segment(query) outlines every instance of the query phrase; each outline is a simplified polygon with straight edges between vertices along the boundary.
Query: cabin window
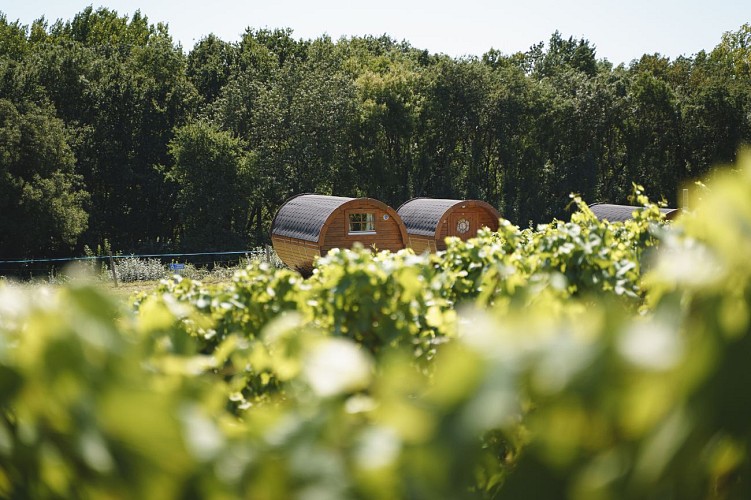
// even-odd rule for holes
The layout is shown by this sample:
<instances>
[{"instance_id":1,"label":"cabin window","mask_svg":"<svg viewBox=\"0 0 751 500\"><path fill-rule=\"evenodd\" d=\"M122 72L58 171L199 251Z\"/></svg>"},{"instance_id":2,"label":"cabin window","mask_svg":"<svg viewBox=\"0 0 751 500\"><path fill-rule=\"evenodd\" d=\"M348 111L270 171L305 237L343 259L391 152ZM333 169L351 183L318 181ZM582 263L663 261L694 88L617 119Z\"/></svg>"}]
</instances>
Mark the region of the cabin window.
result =
<instances>
[{"instance_id":1,"label":"cabin window","mask_svg":"<svg viewBox=\"0 0 751 500\"><path fill-rule=\"evenodd\" d=\"M349 213L349 233L358 233L375 232L375 218L373 213L359 212Z\"/></svg>"}]
</instances>

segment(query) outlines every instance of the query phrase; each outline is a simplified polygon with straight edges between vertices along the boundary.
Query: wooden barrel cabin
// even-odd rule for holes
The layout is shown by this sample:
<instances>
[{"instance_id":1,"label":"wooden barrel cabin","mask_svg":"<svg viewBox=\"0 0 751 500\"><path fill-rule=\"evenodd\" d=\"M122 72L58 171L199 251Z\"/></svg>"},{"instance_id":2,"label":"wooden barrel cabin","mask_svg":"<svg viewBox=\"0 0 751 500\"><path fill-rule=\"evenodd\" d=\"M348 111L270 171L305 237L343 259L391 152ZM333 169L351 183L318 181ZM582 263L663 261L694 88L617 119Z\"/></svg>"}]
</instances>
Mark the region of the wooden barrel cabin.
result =
<instances>
[{"instance_id":1,"label":"wooden barrel cabin","mask_svg":"<svg viewBox=\"0 0 751 500\"><path fill-rule=\"evenodd\" d=\"M408 235L408 246L418 253L426 251L434 252L446 249L445 238L449 236L455 236L465 240L475 236L480 228L487 227L494 231L498 229L500 216L497 210L491 205L483 201L474 200L437 199L427 198L413 198L400 206L397 212L402 219L406 227Z\"/></svg>"},{"instance_id":2,"label":"wooden barrel cabin","mask_svg":"<svg viewBox=\"0 0 751 500\"><path fill-rule=\"evenodd\" d=\"M332 248L350 248L356 243L379 250L397 251L406 247L407 237L406 228L395 210L382 202L369 198L353 198L307 194L303 194L291 198L284 203L277 212L272 222L271 231L272 244L278 256L285 265L304 274L310 274L315 256L324 256Z\"/></svg>"},{"instance_id":3,"label":"wooden barrel cabin","mask_svg":"<svg viewBox=\"0 0 751 500\"><path fill-rule=\"evenodd\" d=\"M644 207L611 204L603 203L596 203L589 206L590 209L599 220L607 220L610 222L623 222L632 219L634 211L642 209ZM681 209L671 208L660 208L661 213L664 214L667 220L672 220L679 215Z\"/></svg>"}]
</instances>

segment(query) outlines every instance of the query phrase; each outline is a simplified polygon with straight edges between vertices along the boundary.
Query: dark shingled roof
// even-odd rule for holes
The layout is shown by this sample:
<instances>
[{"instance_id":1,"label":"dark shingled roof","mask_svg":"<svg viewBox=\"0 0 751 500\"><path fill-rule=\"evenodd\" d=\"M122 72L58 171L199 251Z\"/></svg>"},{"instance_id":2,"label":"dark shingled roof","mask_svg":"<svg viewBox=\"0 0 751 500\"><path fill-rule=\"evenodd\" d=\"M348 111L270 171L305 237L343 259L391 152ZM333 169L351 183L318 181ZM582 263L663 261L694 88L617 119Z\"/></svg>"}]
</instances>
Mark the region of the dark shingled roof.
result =
<instances>
[{"instance_id":1,"label":"dark shingled roof","mask_svg":"<svg viewBox=\"0 0 751 500\"><path fill-rule=\"evenodd\" d=\"M353 200L353 198L307 194L290 198L278 211L272 223L272 234L315 242L319 241L320 232L327 219L338 207L347 202Z\"/></svg>"},{"instance_id":2,"label":"dark shingled roof","mask_svg":"<svg viewBox=\"0 0 751 500\"><path fill-rule=\"evenodd\" d=\"M632 213L636 210L642 209L644 207L634 206L618 205L612 204L598 203L592 205L589 207L597 218L601 220L607 220L611 222L621 222L632 219ZM674 218L678 213L680 209L670 208L661 208L660 211L669 219Z\"/></svg>"},{"instance_id":3,"label":"dark shingled roof","mask_svg":"<svg viewBox=\"0 0 751 500\"><path fill-rule=\"evenodd\" d=\"M398 215L402 218L408 233L418 235L431 237L434 236L439 223L444 214L453 206L462 202L462 200L446 199L418 198L414 198L404 203L397 211Z\"/></svg>"}]
</instances>

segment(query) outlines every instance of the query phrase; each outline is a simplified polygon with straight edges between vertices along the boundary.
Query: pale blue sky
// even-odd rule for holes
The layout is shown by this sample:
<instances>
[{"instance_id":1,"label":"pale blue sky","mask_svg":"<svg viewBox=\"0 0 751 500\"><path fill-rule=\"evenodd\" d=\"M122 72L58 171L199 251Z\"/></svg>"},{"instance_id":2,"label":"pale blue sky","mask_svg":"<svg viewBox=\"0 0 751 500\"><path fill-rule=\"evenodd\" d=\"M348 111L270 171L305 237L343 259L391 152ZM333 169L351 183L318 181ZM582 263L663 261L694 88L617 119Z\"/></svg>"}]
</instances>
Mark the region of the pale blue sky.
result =
<instances>
[{"instance_id":1,"label":"pale blue sky","mask_svg":"<svg viewBox=\"0 0 751 500\"><path fill-rule=\"evenodd\" d=\"M737 30L745 23L751 23L751 0L579 0L575 1L537 0L494 1L482 0L382 0L367 2L340 0L311 1L297 0L270 1L190 0L100 0L1 0L0 9L9 19L28 24L42 16L51 22L59 18L69 20L88 5L109 7L122 15L131 14L138 9L153 23L166 22L174 39L187 51L201 38L213 32L225 41L236 41L246 28L293 28L295 38L315 38L325 33L336 39L344 35L387 34L398 40L407 40L415 47L453 56L481 55L492 47L507 54L525 50L535 43L547 40L556 29L565 36L584 37L596 46L598 58L606 58L616 64L656 52L672 58L714 48L724 32Z\"/></svg>"}]
</instances>

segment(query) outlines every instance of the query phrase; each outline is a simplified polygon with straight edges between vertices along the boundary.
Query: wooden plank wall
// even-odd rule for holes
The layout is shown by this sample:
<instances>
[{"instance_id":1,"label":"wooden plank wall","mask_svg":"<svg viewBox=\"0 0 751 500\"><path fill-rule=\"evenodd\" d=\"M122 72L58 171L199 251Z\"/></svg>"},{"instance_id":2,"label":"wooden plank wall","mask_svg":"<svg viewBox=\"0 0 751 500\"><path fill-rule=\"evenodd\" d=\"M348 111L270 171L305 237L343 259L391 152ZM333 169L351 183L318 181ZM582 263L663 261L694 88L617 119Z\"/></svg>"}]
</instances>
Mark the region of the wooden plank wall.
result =
<instances>
[{"instance_id":1,"label":"wooden plank wall","mask_svg":"<svg viewBox=\"0 0 751 500\"><path fill-rule=\"evenodd\" d=\"M406 245L396 212L390 212L365 200L359 200L354 203L349 203L337 209L321 230L321 243L276 235L272 235L272 241L275 251L284 264L305 274L312 270L313 259L317 256L324 255L334 248L350 248L356 243L361 243L364 247L379 250L388 250L394 252L403 249ZM349 233L349 220L348 215L352 212L365 212L374 214L375 231L371 233ZM386 220L383 215L388 215Z\"/></svg>"},{"instance_id":2,"label":"wooden plank wall","mask_svg":"<svg viewBox=\"0 0 751 500\"><path fill-rule=\"evenodd\" d=\"M497 231L499 226L499 220L492 214L488 211L479 207L477 211L478 215L478 223L480 228L484 227L488 227L493 231Z\"/></svg>"},{"instance_id":3,"label":"wooden plank wall","mask_svg":"<svg viewBox=\"0 0 751 500\"><path fill-rule=\"evenodd\" d=\"M384 250L395 252L404 248L406 244L402 236L396 214L389 214L384 210L365 201L359 200L355 203L349 203L344 207L337 210L324 228L323 240L321 244L321 253L325 255L331 248L351 248L357 241L365 247L374 248L379 251ZM373 212L375 217L375 234L367 234L349 233L348 214L352 212ZM387 220L383 219L384 214L390 215Z\"/></svg>"},{"instance_id":4,"label":"wooden plank wall","mask_svg":"<svg viewBox=\"0 0 751 500\"><path fill-rule=\"evenodd\" d=\"M312 264L315 257L321 255L317 243L299 239L276 235L272 235L272 243L275 251L284 264L293 269L303 272L307 272L312 268Z\"/></svg>"},{"instance_id":5,"label":"wooden plank wall","mask_svg":"<svg viewBox=\"0 0 751 500\"><path fill-rule=\"evenodd\" d=\"M478 223L478 228L487 227L494 231L498 229L498 221L493 214L481 206L474 206L470 205L465 208L458 208L447 212L439 223L437 230L436 243L437 250L446 250L445 238L448 236L449 231L448 222L449 218L452 213L471 213L476 214Z\"/></svg>"},{"instance_id":6,"label":"wooden plank wall","mask_svg":"<svg viewBox=\"0 0 751 500\"><path fill-rule=\"evenodd\" d=\"M421 254L425 252L437 252L435 239L431 237L416 235L409 235L409 242L408 246L417 254Z\"/></svg>"}]
</instances>

